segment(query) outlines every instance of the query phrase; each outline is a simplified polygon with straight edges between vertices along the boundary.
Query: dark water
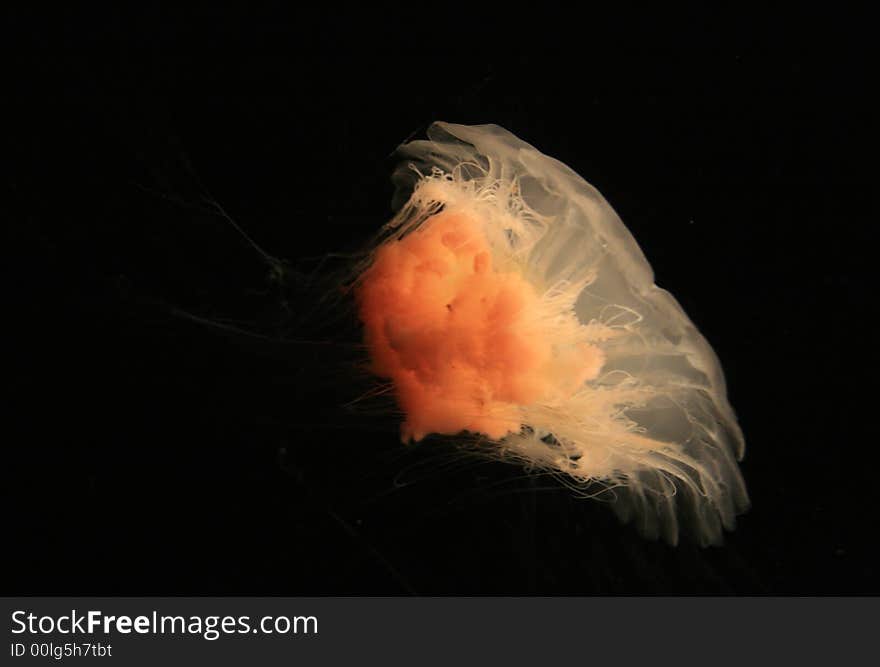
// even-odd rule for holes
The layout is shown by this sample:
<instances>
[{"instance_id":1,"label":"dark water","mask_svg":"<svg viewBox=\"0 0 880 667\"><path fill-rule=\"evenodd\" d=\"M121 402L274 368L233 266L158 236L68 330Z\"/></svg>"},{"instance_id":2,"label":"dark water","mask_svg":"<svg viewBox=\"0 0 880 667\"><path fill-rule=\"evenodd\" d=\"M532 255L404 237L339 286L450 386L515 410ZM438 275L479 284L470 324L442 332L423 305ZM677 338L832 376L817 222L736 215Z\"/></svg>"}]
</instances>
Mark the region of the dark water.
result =
<instances>
[{"instance_id":1,"label":"dark water","mask_svg":"<svg viewBox=\"0 0 880 667\"><path fill-rule=\"evenodd\" d=\"M17 119L9 125L14 173L6 183L8 241L6 383L12 389L3 467L4 593L388 593L795 593L880 593L875 554L874 428L869 315L875 299L866 140L868 68L857 35L837 48L791 48L777 41L777 23L719 36L701 23L623 24L626 41L607 33L601 45L579 32L557 40L547 23L516 18L445 31L419 16L367 28L356 18L241 15L217 8L183 15L143 9L135 16L54 16L26 30L26 48L6 48L17 75L7 102ZM359 364L358 332L345 310L311 311L316 285L317 256L356 250L390 215L389 152L434 119L497 123L573 167L605 195L642 245L661 285L673 292L719 353L748 443L743 469L754 504L722 549L644 542L599 503L575 499L550 479L531 477L515 466L469 458L448 442L399 445L395 417L346 408L368 385ZM279 274L216 209L217 203L264 252L287 261ZM504 49L509 33L529 29L533 38Z\"/></svg>"}]
</instances>

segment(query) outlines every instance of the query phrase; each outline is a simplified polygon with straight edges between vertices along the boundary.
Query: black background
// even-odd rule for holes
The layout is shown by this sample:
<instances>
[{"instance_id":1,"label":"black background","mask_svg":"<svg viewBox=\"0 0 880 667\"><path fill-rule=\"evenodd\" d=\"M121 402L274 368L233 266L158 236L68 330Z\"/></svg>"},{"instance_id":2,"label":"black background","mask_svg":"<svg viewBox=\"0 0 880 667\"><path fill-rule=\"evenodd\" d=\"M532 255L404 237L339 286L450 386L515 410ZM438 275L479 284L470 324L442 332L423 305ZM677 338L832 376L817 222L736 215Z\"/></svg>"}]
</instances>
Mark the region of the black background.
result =
<instances>
[{"instance_id":1,"label":"black background","mask_svg":"<svg viewBox=\"0 0 880 667\"><path fill-rule=\"evenodd\" d=\"M315 15L288 10L150 7L87 15L71 12L11 17L4 49L9 78L5 194L7 318L4 365L9 397L3 473L4 594L667 593L877 594L874 398L875 214L868 90L876 80L862 17L846 15L632 15L611 20L586 6L583 13L439 6L352 12L341 7ZM567 492L514 466L475 460L447 442L400 446L394 415L363 414L344 407L368 386L357 364L357 332L347 312L308 314L315 257L359 248L389 216L391 150L436 119L465 123L496 122L578 171L604 194L639 241L663 286L674 293L721 358L748 443L743 469L754 504L721 549L645 542L598 503L573 499ZM218 203L266 253L287 260L281 280L211 202Z\"/></svg>"}]
</instances>

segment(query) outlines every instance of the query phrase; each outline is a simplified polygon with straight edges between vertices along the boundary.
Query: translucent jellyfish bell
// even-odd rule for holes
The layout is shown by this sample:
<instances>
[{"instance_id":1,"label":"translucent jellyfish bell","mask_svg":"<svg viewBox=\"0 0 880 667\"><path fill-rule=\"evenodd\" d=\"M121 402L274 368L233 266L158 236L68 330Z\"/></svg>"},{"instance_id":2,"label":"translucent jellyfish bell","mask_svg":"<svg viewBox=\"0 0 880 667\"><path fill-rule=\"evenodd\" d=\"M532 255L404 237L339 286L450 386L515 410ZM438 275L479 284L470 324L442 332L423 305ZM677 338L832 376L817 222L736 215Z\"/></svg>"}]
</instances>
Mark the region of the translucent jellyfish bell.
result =
<instances>
[{"instance_id":1,"label":"translucent jellyfish bell","mask_svg":"<svg viewBox=\"0 0 880 667\"><path fill-rule=\"evenodd\" d=\"M702 544L718 543L749 501L737 462L744 452L744 440L728 400L719 360L669 292L654 286L652 270L632 236L601 194L569 168L495 125L467 126L437 122L428 129L427 138L400 147L401 162L394 174L396 216L386 225L358 278L356 296L374 373L392 381L397 401L406 417L401 429L404 441L419 440L429 434L471 433L486 450L557 474L575 489L608 498L623 521L634 521L642 534L675 543L684 527Z\"/></svg>"}]
</instances>

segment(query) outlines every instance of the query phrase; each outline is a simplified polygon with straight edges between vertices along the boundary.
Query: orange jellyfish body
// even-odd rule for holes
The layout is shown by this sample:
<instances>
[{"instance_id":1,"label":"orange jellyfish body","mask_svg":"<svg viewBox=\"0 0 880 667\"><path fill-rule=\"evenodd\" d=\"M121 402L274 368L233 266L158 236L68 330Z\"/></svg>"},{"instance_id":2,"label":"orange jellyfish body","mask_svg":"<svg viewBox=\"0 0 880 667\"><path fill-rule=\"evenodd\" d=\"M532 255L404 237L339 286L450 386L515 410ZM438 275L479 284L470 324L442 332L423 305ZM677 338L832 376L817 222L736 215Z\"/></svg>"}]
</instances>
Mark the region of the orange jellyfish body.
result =
<instances>
[{"instance_id":1,"label":"orange jellyfish body","mask_svg":"<svg viewBox=\"0 0 880 667\"><path fill-rule=\"evenodd\" d=\"M584 344L570 350L554 350L543 343L547 336L544 322L531 319L539 299L533 286L515 271L498 272L493 265L491 250L477 223L466 213L439 212L406 237L379 247L372 266L365 272L357 294L374 373L393 380L398 401L406 416L402 429L403 440L419 440L429 433L455 434L466 430L499 439L522 428L520 405L533 403L552 391L574 392L582 383L597 376L603 355L598 348Z\"/></svg>"}]
</instances>

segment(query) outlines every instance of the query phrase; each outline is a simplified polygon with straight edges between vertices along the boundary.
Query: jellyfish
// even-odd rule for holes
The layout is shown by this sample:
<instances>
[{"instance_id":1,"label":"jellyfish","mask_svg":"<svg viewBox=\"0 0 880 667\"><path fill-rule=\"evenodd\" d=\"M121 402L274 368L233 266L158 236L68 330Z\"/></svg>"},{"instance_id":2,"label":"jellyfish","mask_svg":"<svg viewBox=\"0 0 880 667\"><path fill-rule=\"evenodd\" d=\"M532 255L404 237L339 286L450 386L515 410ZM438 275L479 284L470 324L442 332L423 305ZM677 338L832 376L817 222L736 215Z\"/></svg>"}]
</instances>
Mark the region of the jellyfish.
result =
<instances>
[{"instance_id":1,"label":"jellyfish","mask_svg":"<svg viewBox=\"0 0 880 667\"><path fill-rule=\"evenodd\" d=\"M401 160L393 174L395 215L381 230L355 274L354 293L372 373L390 383L402 414L401 439L416 443L431 434L462 435L487 454L521 462L530 469L552 473L578 493L606 499L624 523L634 523L643 536L675 545L684 533L703 545L718 544L750 502L738 464L744 453L744 439L728 399L720 360L671 294L655 285L652 270L635 240L603 196L573 170L496 125L467 126L436 121L427 131L427 139L410 141L397 149Z\"/></svg>"}]
</instances>

